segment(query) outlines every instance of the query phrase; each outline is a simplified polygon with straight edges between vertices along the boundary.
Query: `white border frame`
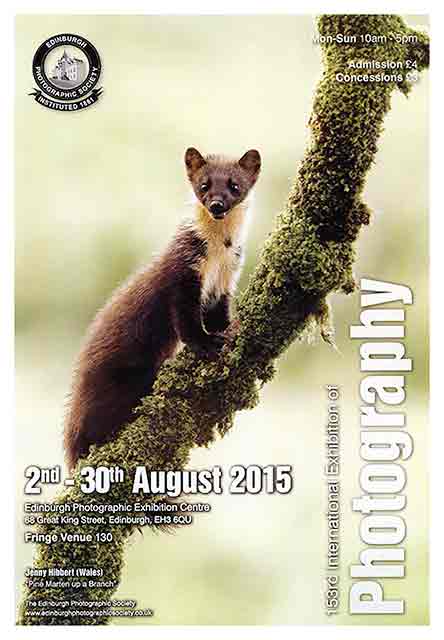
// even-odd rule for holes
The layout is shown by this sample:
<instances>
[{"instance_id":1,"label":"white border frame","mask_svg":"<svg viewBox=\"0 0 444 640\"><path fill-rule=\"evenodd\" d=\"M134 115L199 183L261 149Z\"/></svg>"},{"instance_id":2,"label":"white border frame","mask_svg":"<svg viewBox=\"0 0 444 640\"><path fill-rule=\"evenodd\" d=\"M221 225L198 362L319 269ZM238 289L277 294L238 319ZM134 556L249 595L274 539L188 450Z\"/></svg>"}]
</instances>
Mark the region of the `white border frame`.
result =
<instances>
[{"instance_id":1,"label":"white border frame","mask_svg":"<svg viewBox=\"0 0 444 640\"><path fill-rule=\"evenodd\" d=\"M30 2L2 1L0 25L2 52L2 97L0 101L1 152L2 158L0 196L3 202L0 218L0 265L1 299L0 350L1 358L0 379L3 425L2 439L9 449L3 459L1 487L8 487L9 495L4 491L2 508L6 525L0 530L3 550L8 543L8 551L3 554L1 603L4 608L0 626L5 637L58 637L62 634L90 633L94 638L133 637L172 640L177 639L208 640L209 635L213 640L229 638L261 639L276 638L284 640L297 637L310 638L349 638L372 639L382 631L389 640L443 637L444 624L442 620L440 596L444 571L442 500L443 477L441 472L444 442L441 424L440 377L444 361L443 324L444 315L443 292L444 254L442 247L444 236L444 214L438 191L442 177L443 130L442 119L443 102L442 77L435 69L434 61L444 61L442 11L431 3L391 0L371 2L335 2L328 10L332 13L377 13L428 14L431 20L432 58L431 122L432 126L431 145L431 311L431 436L430 459L432 463L430 504L432 508L431 545L431 627L387 626L370 627L326 625L321 627L300 625L264 627L199 626L81 627L15 627L15 603L10 581L14 572L14 534L15 512L11 497L14 493L13 481L14 475L8 462L15 459L13 430L14 418L14 344L13 340L14 256L14 161L14 16L19 13L42 14L280 14L315 14L327 11L325 6L282 0L275 4L272 0L226 0L222 2L185 2L170 0L123 1L109 0L91 3L85 0L75 0L75 10L60 11L60 1Z\"/></svg>"}]
</instances>

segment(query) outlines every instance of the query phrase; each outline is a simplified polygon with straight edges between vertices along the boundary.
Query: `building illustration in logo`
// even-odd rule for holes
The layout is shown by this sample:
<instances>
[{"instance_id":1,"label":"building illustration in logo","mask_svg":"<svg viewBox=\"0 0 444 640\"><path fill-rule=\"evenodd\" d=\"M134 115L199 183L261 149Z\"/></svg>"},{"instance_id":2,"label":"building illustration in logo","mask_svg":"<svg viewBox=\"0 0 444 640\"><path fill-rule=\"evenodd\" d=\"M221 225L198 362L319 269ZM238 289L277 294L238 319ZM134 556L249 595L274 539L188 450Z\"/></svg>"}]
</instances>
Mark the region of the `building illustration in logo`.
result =
<instances>
[{"instance_id":1,"label":"building illustration in logo","mask_svg":"<svg viewBox=\"0 0 444 640\"><path fill-rule=\"evenodd\" d=\"M51 79L58 81L66 85L76 85L82 82L86 74L85 65L84 61L69 55L65 49L62 56L57 62L52 71Z\"/></svg>"}]
</instances>

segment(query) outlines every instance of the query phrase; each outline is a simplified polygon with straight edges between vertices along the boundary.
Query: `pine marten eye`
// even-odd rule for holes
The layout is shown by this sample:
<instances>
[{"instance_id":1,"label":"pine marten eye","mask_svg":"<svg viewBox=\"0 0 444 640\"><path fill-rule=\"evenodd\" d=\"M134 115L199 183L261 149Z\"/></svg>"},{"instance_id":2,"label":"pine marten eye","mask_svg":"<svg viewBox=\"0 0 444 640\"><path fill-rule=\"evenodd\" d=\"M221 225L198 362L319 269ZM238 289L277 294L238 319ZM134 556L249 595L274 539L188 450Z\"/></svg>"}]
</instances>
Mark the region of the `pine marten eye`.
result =
<instances>
[{"instance_id":1,"label":"pine marten eye","mask_svg":"<svg viewBox=\"0 0 444 640\"><path fill-rule=\"evenodd\" d=\"M205 182L200 185L200 192L202 193L204 193L208 192L209 188L209 183L207 182Z\"/></svg>"},{"instance_id":2,"label":"pine marten eye","mask_svg":"<svg viewBox=\"0 0 444 640\"><path fill-rule=\"evenodd\" d=\"M229 188L233 195L237 195L241 192L240 191L239 185L238 185L230 179L228 182L228 184Z\"/></svg>"}]
</instances>

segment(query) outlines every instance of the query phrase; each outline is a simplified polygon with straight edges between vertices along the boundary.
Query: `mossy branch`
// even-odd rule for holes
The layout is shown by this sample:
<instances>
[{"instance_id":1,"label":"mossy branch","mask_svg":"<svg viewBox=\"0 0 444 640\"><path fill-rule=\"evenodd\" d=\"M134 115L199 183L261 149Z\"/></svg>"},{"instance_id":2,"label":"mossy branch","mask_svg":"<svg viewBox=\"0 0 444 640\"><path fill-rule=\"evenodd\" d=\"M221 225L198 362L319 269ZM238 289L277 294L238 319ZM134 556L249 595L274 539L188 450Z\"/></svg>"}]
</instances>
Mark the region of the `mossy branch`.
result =
<instances>
[{"instance_id":1,"label":"mossy branch","mask_svg":"<svg viewBox=\"0 0 444 640\"><path fill-rule=\"evenodd\" d=\"M304 330L313 318L317 319L325 336L329 339L327 293L340 290L350 294L355 288L352 272L354 242L362 225L368 224L371 214L361 198L365 177L374 159L384 116L389 111L391 93L397 88L407 95L411 87L407 80L396 82L340 83L336 77L337 72L350 73L349 62L359 60L414 61L419 71L428 66L428 40L425 34L410 30L399 17L375 15L326 15L318 19L319 34L333 39L322 45L324 72L316 91L310 123L312 138L283 212L278 216L275 230L265 244L257 267L238 303L237 316L229 329L227 344L216 361L203 360L187 348L161 369L152 394L144 399L133 422L125 427L114 441L92 449L88 457L79 463L75 475L76 485L55 499L59 503L130 503L151 498L131 494L133 472L138 465L145 465L151 470L178 470L186 467L192 447L211 444L217 432L223 436L232 425L236 411L254 407L258 400L258 387L273 376L274 361ZM60 541L53 545L38 544L34 567L96 567L104 570L104 580L111 580L113 585L86 589L26 587L19 618L20 624L104 624L107 619L33 615L32 600L108 600L118 586L126 541L134 529L130 526L66 526L45 524L38 531L49 534L67 532L95 534L99 531L112 531L113 543L74 544ZM79 470L84 465L118 465L125 468L127 481L113 485L108 495L84 495L79 488ZM376 44L335 44L336 34L355 36L370 34L387 36L387 42ZM416 43L399 44L392 34L416 36Z\"/></svg>"}]
</instances>

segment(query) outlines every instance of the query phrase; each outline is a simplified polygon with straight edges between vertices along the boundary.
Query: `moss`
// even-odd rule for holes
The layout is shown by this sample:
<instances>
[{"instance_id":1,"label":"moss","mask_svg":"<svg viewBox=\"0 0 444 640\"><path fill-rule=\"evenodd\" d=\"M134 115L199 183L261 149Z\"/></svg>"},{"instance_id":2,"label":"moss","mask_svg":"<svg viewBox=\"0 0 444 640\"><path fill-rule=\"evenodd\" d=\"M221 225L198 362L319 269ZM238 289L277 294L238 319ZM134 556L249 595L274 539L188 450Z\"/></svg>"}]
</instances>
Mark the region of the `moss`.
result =
<instances>
[{"instance_id":1,"label":"moss","mask_svg":"<svg viewBox=\"0 0 444 640\"><path fill-rule=\"evenodd\" d=\"M272 378L275 360L293 340L301 336L313 318L317 318L326 338L332 338L329 313L325 298L332 291L352 292L354 288L352 267L355 255L353 244L362 226L369 224L370 212L361 199L366 175L374 159L384 117L389 110L391 93L397 88L407 95L411 87L406 81L375 84L347 84L338 82L334 74L346 71L349 60L367 59L416 60L419 71L428 65L428 40L424 34L418 34L418 44L401 45L391 40L385 45L322 45L324 72L316 91L310 123L312 138L283 212L278 216L275 230L265 244L257 267L246 289L239 298L237 318L227 332L227 343L220 357L213 361L200 359L187 348L173 361L165 363L160 372L152 395L143 400L132 423L125 426L115 440L101 447L94 447L87 458L79 463L75 476L76 485L57 498L57 502L106 503L149 501L131 493L131 479L137 465L147 465L148 469L179 470L187 465L193 446L209 446L218 431L222 436L231 428L236 411L257 405L259 386ZM106 619L25 616L33 599L109 599L118 585L126 542L134 528L105 526L101 529L113 531L113 543L91 545L59 543L52 545L37 545L35 567L95 566L104 569L104 579L114 581L111 588L62 589L26 588L19 616L20 624L104 624ZM354 15L324 15L317 22L322 36L396 33L410 35L414 33L396 16ZM126 470L126 482L113 485L108 495L84 495L79 488L79 470L84 465L119 465ZM96 534L98 526L71 526L45 525L39 529L45 533L71 531Z\"/></svg>"}]
</instances>

